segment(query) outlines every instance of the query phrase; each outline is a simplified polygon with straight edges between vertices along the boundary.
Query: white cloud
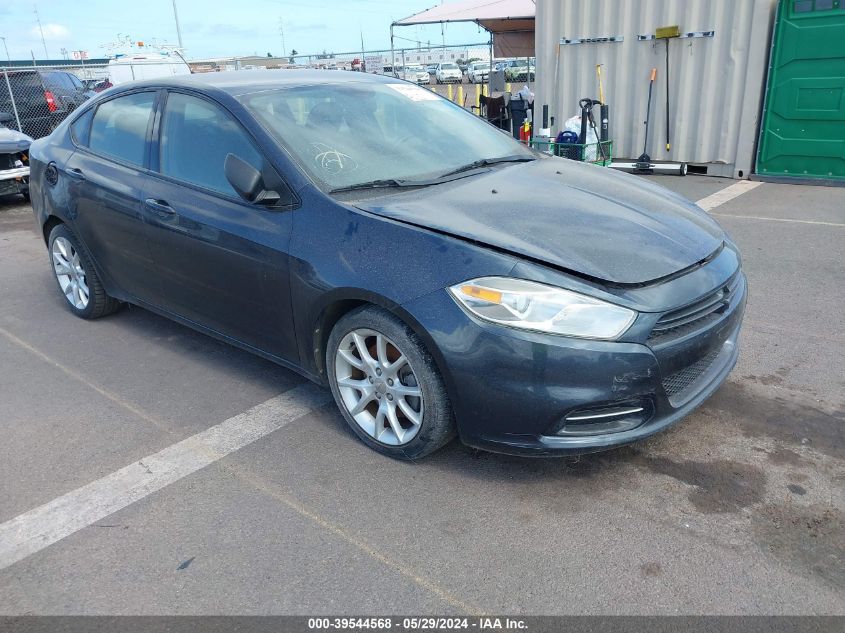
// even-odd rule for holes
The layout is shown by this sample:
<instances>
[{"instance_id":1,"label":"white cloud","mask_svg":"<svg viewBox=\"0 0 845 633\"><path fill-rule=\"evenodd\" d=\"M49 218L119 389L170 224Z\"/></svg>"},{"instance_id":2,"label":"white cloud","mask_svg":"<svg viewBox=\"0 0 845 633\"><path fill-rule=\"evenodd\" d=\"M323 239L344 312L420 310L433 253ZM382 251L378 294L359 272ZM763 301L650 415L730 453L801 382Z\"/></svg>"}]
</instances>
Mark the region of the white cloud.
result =
<instances>
[{"instance_id":1,"label":"white cloud","mask_svg":"<svg viewBox=\"0 0 845 633\"><path fill-rule=\"evenodd\" d=\"M60 24L46 23L42 25L44 38L48 40L64 40L70 38L70 32L68 28ZM31 34L36 37L42 36L37 25L31 30Z\"/></svg>"}]
</instances>

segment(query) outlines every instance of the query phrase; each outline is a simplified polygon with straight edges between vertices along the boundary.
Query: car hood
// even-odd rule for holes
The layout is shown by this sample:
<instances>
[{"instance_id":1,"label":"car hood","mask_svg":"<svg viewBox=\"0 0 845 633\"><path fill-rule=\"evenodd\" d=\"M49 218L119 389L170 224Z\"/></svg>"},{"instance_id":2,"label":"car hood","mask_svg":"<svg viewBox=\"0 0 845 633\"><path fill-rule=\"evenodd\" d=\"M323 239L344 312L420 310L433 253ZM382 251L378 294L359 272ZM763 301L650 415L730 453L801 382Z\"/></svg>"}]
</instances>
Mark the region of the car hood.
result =
<instances>
[{"instance_id":1,"label":"car hood","mask_svg":"<svg viewBox=\"0 0 845 633\"><path fill-rule=\"evenodd\" d=\"M642 284L671 275L706 259L723 245L724 234L720 226L690 201L647 180L610 169L597 167L559 158L548 158L526 163L511 164L444 184L355 202L355 206L370 213L482 243L555 266L584 276L617 284Z\"/></svg>"},{"instance_id":2,"label":"car hood","mask_svg":"<svg viewBox=\"0 0 845 633\"><path fill-rule=\"evenodd\" d=\"M27 150L33 141L33 139L27 135L12 129L0 125L0 153L15 153Z\"/></svg>"}]
</instances>

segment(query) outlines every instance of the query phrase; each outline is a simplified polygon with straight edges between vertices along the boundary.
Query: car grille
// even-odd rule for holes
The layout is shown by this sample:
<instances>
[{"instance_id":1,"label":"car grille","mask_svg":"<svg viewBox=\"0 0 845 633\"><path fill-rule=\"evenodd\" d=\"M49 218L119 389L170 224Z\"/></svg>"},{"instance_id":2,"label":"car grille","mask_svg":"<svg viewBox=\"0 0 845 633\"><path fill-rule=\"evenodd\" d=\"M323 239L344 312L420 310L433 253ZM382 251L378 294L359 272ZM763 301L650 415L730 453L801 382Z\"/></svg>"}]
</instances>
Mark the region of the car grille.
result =
<instances>
[{"instance_id":1,"label":"car grille","mask_svg":"<svg viewBox=\"0 0 845 633\"><path fill-rule=\"evenodd\" d=\"M672 404L675 405L673 401L682 399L677 397L682 394L700 378L710 367L721 352L721 346L694 363L664 378L662 384L667 396Z\"/></svg>"},{"instance_id":2,"label":"car grille","mask_svg":"<svg viewBox=\"0 0 845 633\"><path fill-rule=\"evenodd\" d=\"M4 171L9 170L15 168L15 161L18 156L17 154L7 153L0 153L0 171Z\"/></svg>"},{"instance_id":3,"label":"car grille","mask_svg":"<svg viewBox=\"0 0 845 633\"><path fill-rule=\"evenodd\" d=\"M662 344L681 337L689 333L703 329L717 322L730 304L733 295L739 285L740 277L738 273L726 283L711 293L693 303L666 313L658 320L648 338L648 342L654 344Z\"/></svg>"}]
</instances>

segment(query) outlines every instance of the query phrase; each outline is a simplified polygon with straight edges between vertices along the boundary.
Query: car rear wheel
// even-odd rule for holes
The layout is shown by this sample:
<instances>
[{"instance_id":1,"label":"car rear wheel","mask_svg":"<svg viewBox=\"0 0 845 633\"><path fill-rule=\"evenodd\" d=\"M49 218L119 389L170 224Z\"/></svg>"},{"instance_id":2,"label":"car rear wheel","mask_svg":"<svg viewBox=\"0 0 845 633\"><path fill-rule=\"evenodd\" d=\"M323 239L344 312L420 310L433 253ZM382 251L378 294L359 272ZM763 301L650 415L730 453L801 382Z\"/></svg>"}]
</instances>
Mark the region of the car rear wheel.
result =
<instances>
[{"instance_id":1,"label":"car rear wheel","mask_svg":"<svg viewBox=\"0 0 845 633\"><path fill-rule=\"evenodd\" d=\"M107 295L97 274L89 258L70 229L62 223L52 229L48 241L49 252L54 276L70 310L79 317L87 319L95 319L114 312L120 307L120 303Z\"/></svg>"},{"instance_id":2,"label":"car rear wheel","mask_svg":"<svg viewBox=\"0 0 845 633\"><path fill-rule=\"evenodd\" d=\"M333 396L351 430L368 446L386 455L401 459L418 459L435 451L449 442L456 435L452 409L437 367L420 340L411 329L391 314L373 305L351 312L340 320L331 333L327 348L326 367Z\"/></svg>"}]
</instances>

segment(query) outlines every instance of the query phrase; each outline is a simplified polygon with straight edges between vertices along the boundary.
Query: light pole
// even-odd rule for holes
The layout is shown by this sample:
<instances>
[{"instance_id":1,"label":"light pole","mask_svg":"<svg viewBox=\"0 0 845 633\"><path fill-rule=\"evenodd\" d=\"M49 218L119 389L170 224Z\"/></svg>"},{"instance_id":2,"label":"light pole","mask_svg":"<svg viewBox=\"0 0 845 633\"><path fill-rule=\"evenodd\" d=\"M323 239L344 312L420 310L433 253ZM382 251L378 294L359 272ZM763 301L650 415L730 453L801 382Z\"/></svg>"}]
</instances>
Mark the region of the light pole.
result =
<instances>
[{"instance_id":1,"label":"light pole","mask_svg":"<svg viewBox=\"0 0 845 633\"><path fill-rule=\"evenodd\" d=\"M177 33L179 48L183 50L183 43L182 38L177 9L176 0L172 0L172 4Z\"/></svg>"},{"instance_id":2,"label":"light pole","mask_svg":"<svg viewBox=\"0 0 845 633\"><path fill-rule=\"evenodd\" d=\"M11 61L11 60L8 49L6 43L6 37L0 37L0 39L2 39L7 58L10 63Z\"/></svg>"},{"instance_id":3,"label":"light pole","mask_svg":"<svg viewBox=\"0 0 845 633\"><path fill-rule=\"evenodd\" d=\"M42 43L44 49L45 55L45 59L49 59L49 54L46 46L46 42L41 22L40 21L40 16L38 12L37 5L34 5L34 12L36 16L37 23L41 37Z\"/></svg>"}]
</instances>

